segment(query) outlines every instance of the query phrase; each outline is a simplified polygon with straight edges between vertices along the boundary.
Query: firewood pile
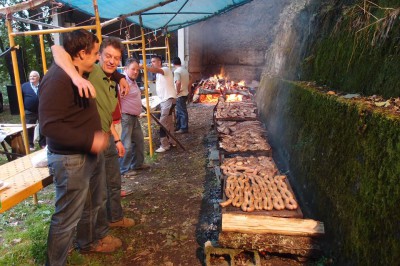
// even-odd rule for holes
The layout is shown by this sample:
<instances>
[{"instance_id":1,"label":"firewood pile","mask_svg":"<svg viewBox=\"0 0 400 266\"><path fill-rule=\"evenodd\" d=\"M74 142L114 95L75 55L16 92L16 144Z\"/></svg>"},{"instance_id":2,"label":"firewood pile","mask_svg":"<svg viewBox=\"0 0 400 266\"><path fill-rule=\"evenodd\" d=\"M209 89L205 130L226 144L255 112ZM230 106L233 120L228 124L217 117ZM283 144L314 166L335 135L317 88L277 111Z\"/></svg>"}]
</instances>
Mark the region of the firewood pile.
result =
<instances>
[{"instance_id":1,"label":"firewood pile","mask_svg":"<svg viewBox=\"0 0 400 266\"><path fill-rule=\"evenodd\" d=\"M197 93L201 95L206 94L221 94L222 92L221 82L223 82L225 81L217 78L209 78L207 79L202 79L197 85L195 91L196 89Z\"/></svg>"},{"instance_id":2,"label":"firewood pile","mask_svg":"<svg viewBox=\"0 0 400 266\"><path fill-rule=\"evenodd\" d=\"M217 98L221 95L225 97L227 101L233 102L240 101L252 101L253 95L252 89L244 85L244 80L238 83L234 81L230 81L224 78L220 78L216 76L205 79L203 79L196 83L193 83L192 88L194 92L193 98L193 102L217 102L216 98Z\"/></svg>"},{"instance_id":3,"label":"firewood pile","mask_svg":"<svg viewBox=\"0 0 400 266\"><path fill-rule=\"evenodd\" d=\"M279 175L278 170L271 157L259 156L260 157L238 157L225 159L221 165L222 173L227 177L225 185L224 192L227 200L219 204L223 207L231 205L238 208L246 212L261 211L282 210L294 210L298 208L298 204L284 175Z\"/></svg>"}]
</instances>

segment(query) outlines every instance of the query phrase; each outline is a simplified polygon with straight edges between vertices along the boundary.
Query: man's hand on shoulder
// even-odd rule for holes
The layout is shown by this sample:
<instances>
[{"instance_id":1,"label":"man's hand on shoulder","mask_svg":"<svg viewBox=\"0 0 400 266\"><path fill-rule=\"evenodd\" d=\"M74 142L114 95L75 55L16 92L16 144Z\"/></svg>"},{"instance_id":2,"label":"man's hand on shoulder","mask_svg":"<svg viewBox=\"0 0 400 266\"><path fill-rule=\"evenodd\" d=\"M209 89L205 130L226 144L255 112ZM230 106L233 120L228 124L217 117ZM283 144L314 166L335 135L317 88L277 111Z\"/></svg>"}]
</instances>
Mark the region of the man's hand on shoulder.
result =
<instances>
[{"instance_id":1,"label":"man's hand on shoulder","mask_svg":"<svg viewBox=\"0 0 400 266\"><path fill-rule=\"evenodd\" d=\"M122 78L119 82L120 95L123 97L129 94L130 88L128 83L126 79L124 78Z\"/></svg>"},{"instance_id":2,"label":"man's hand on shoulder","mask_svg":"<svg viewBox=\"0 0 400 266\"><path fill-rule=\"evenodd\" d=\"M73 83L78 89L79 95L82 97L88 98L90 97L95 98L96 96L96 91L94 87L91 83L91 82L85 79L79 75L78 75L73 78L72 79Z\"/></svg>"}]
</instances>

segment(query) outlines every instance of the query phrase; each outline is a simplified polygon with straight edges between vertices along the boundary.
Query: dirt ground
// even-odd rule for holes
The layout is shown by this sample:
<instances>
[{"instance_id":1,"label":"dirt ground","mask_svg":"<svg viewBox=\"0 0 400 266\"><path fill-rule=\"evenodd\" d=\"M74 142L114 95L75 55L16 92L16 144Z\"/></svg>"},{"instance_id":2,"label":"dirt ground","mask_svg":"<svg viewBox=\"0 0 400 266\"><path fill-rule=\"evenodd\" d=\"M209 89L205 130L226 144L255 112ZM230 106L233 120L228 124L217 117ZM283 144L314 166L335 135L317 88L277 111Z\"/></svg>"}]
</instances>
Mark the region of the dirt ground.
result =
<instances>
[{"instance_id":1,"label":"dirt ground","mask_svg":"<svg viewBox=\"0 0 400 266\"><path fill-rule=\"evenodd\" d=\"M187 150L185 151L178 147L174 148L163 154L158 154L150 169L142 171L133 179L124 179L123 188L131 189L135 192L123 200L125 215L134 219L136 223L134 227L126 229L112 229L112 234L122 239L124 244L119 256L104 256L105 265L168 265L204 265L204 245L207 240L217 243L219 229L221 225L221 211L219 205L219 201L221 194L220 184L208 162L209 151L215 144L215 135L212 130L212 120L213 104L190 104L188 108L190 120L188 134L177 135L177 137ZM262 265L304 265L292 259L268 257L263 259ZM158 134L154 134L155 149L159 146ZM216 265L228 265L221 257L221 262ZM242 265L250 265L246 263Z\"/></svg>"},{"instance_id":2,"label":"dirt ground","mask_svg":"<svg viewBox=\"0 0 400 266\"><path fill-rule=\"evenodd\" d=\"M210 202L206 199L215 200L220 195L219 187L209 188L205 187L207 175L207 159L208 155L207 136L212 124L212 110L215 105L193 104L188 107L190 120L190 133L177 135L178 140L185 146L186 152L178 146L162 154L156 154L157 158L152 164L151 169L142 171L133 179L124 179L122 188L131 189L135 192L123 200L125 216L135 219L136 224L133 228L125 229L113 229L112 234L121 238L124 243L122 256L115 262L115 255L108 265L200 265L204 262L202 248L206 240L216 239L219 219L207 210L214 210L214 205L219 202ZM156 149L159 144L158 134L154 134L154 143Z\"/></svg>"}]
</instances>

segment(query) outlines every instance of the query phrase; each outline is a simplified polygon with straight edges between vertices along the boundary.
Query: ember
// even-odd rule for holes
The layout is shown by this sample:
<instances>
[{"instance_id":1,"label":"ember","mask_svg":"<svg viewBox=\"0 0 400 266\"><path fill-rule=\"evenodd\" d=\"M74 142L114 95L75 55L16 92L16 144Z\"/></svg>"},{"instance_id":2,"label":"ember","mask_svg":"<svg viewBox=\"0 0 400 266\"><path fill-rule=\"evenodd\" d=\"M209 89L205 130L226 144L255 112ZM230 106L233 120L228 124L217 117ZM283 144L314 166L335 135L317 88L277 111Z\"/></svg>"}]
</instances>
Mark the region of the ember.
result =
<instances>
[{"instance_id":1,"label":"ember","mask_svg":"<svg viewBox=\"0 0 400 266\"><path fill-rule=\"evenodd\" d=\"M243 95L235 94L229 94L227 95L226 96L226 102L241 102L243 98Z\"/></svg>"},{"instance_id":2,"label":"ember","mask_svg":"<svg viewBox=\"0 0 400 266\"><path fill-rule=\"evenodd\" d=\"M245 81L241 81L237 83L234 81L229 81L221 75L216 75L207 79L202 79L198 84L194 84L195 88L193 99L194 102L210 102L214 103L218 101L218 97L221 95L225 96L227 102L232 102L251 101L253 95L250 91L248 87L245 86Z\"/></svg>"}]
</instances>

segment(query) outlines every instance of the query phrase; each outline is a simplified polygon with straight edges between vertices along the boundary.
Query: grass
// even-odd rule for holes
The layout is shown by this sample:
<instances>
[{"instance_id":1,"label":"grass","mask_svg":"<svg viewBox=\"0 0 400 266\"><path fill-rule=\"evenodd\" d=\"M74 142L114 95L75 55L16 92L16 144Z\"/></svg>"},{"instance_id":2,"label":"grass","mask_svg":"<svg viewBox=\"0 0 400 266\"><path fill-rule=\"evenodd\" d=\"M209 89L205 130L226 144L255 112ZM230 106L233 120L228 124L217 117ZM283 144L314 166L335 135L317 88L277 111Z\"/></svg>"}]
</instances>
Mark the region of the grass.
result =
<instances>
[{"instance_id":1,"label":"grass","mask_svg":"<svg viewBox=\"0 0 400 266\"><path fill-rule=\"evenodd\" d=\"M12 209L1 215L0 220L0 254L3 254L0 258L0 265L42 265L45 261L47 234L51 216L54 210L53 204L44 204L34 205L30 199L19 204Z\"/></svg>"}]
</instances>

